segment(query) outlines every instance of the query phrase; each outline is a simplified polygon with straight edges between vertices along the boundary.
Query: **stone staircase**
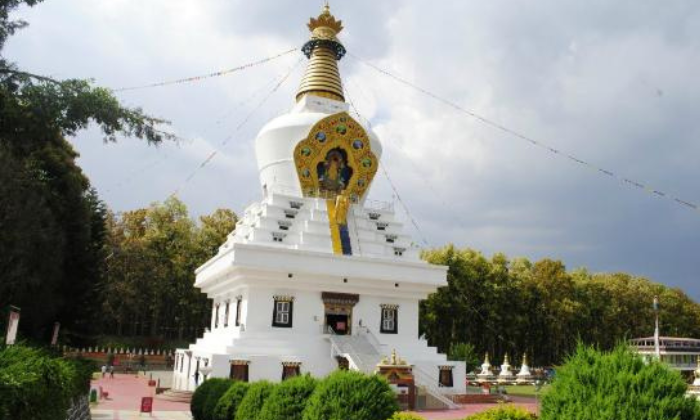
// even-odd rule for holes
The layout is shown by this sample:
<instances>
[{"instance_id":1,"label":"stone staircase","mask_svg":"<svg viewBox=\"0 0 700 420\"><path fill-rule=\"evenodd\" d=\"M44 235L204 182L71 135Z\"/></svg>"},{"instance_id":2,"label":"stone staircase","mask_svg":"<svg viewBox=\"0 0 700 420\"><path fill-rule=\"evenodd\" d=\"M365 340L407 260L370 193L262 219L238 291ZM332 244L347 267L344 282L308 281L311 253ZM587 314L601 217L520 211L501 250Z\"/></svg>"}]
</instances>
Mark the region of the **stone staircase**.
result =
<instances>
[{"instance_id":1,"label":"stone staircase","mask_svg":"<svg viewBox=\"0 0 700 420\"><path fill-rule=\"evenodd\" d=\"M190 403L192 398L193 392L191 391L187 391L175 390L169 389L160 394L156 395L156 399L173 402Z\"/></svg>"}]
</instances>

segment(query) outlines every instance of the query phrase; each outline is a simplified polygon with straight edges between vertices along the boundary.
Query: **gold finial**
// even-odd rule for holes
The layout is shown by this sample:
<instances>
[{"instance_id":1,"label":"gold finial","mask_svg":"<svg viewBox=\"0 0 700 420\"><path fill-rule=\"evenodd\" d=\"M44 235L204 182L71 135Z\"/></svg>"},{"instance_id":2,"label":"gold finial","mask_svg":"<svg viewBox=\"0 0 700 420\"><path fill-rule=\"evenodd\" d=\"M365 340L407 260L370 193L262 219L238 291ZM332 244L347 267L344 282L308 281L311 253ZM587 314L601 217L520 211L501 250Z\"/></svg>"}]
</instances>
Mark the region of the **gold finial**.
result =
<instances>
[{"instance_id":1,"label":"gold finial","mask_svg":"<svg viewBox=\"0 0 700 420\"><path fill-rule=\"evenodd\" d=\"M485 359L484 364L490 364L489 357L489 355L487 351L485 354Z\"/></svg>"},{"instance_id":2,"label":"gold finial","mask_svg":"<svg viewBox=\"0 0 700 420\"><path fill-rule=\"evenodd\" d=\"M504 358L504 364L509 364L509 357L507 353Z\"/></svg>"},{"instance_id":3,"label":"gold finial","mask_svg":"<svg viewBox=\"0 0 700 420\"><path fill-rule=\"evenodd\" d=\"M525 353L523 354L522 365L527 365L528 363L527 357L527 353Z\"/></svg>"},{"instance_id":4,"label":"gold finial","mask_svg":"<svg viewBox=\"0 0 700 420\"><path fill-rule=\"evenodd\" d=\"M310 60L296 96L297 102L308 94L340 101L344 101L343 89L337 62L345 55L346 50L336 37L343 30L342 21L336 19L330 12L330 7L326 1L322 13L316 18L311 18L308 24L308 28L311 32L311 39L302 47L302 51Z\"/></svg>"},{"instance_id":5,"label":"gold finial","mask_svg":"<svg viewBox=\"0 0 700 420\"><path fill-rule=\"evenodd\" d=\"M340 33L343 28L341 20L338 20L331 14L329 5L327 1L322 12L317 18L311 18L307 26L312 33L312 39L317 39L336 40L336 35Z\"/></svg>"}]
</instances>

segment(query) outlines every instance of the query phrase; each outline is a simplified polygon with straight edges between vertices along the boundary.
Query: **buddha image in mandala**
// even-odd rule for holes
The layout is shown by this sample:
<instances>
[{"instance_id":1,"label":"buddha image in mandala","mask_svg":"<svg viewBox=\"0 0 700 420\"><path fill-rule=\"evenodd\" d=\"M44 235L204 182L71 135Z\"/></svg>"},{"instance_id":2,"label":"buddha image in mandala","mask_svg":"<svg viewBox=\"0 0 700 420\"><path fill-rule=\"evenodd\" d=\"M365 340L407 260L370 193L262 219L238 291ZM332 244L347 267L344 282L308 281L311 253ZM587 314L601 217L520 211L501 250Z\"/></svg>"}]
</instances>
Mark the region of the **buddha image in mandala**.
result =
<instances>
[{"instance_id":1,"label":"buddha image in mandala","mask_svg":"<svg viewBox=\"0 0 700 420\"><path fill-rule=\"evenodd\" d=\"M321 190L335 192L342 192L348 184L353 173L352 168L348 165L347 152L340 148L335 148L328 152L324 161L320 162L317 167L317 172Z\"/></svg>"}]
</instances>

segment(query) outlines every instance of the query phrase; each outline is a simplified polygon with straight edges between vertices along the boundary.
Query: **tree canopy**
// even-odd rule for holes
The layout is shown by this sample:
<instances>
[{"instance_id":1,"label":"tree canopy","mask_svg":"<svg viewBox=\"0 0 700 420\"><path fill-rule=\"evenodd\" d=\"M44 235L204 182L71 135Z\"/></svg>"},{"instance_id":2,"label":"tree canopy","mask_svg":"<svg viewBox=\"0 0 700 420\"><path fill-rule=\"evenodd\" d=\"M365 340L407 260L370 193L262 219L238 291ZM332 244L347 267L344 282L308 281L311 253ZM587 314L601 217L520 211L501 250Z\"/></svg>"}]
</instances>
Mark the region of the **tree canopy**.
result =
<instances>
[{"instance_id":1,"label":"tree canopy","mask_svg":"<svg viewBox=\"0 0 700 420\"><path fill-rule=\"evenodd\" d=\"M171 197L163 203L155 203L148 208L108 215L108 254L105 279L100 290L102 331L112 331L119 335L161 337L192 340L209 322L211 305L204 294L193 287L196 268L215 255L230 233L234 230L237 218L233 211L220 209L209 215L200 217L198 224L190 218L186 206L178 198Z\"/></svg>"},{"instance_id":2,"label":"tree canopy","mask_svg":"<svg viewBox=\"0 0 700 420\"><path fill-rule=\"evenodd\" d=\"M545 259L534 263L524 258L508 259L504 254L496 254L490 259L473 249L458 249L451 245L425 252L423 256L429 262L448 266L448 284L421 304L421 329L431 343L446 353L457 343L471 343L480 357L488 351L495 362L501 361L506 353L515 361L526 352L530 361L539 366L558 364L575 349L578 340L610 350L622 339L653 335L654 329L653 297L659 296L661 303L660 316L663 330L671 335L700 337L700 307L679 289L675 289L624 273L593 274L584 269L569 271L561 261Z\"/></svg>"}]
</instances>

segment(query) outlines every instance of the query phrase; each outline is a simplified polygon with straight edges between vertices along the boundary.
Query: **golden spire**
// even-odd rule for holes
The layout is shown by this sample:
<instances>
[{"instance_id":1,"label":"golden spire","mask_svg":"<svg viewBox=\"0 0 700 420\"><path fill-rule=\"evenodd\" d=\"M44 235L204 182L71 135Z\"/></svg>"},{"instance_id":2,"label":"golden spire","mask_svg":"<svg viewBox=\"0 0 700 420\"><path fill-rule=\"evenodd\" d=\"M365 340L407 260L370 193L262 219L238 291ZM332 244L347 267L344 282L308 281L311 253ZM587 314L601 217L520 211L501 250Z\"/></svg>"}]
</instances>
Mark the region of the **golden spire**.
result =
<instances>
[{"instance_id":1,"label":"golden spire","mask_svg":"<svg viewBox=\"0 0 700 420\"><path fill-rule=\"evenodd\" d=\"M337 62L345 55L346 51L342 44L338 41L337 36L343 29L342 21L338 20L331 14L327 1L322 12L317 18L311 18L307 26L311 32L311 39L301 48L309 60L305 74L302 80L296 96L297 101L307 94L334 99L340 101L344 101L343 89Z\"/></svg>"}]
</instances>

